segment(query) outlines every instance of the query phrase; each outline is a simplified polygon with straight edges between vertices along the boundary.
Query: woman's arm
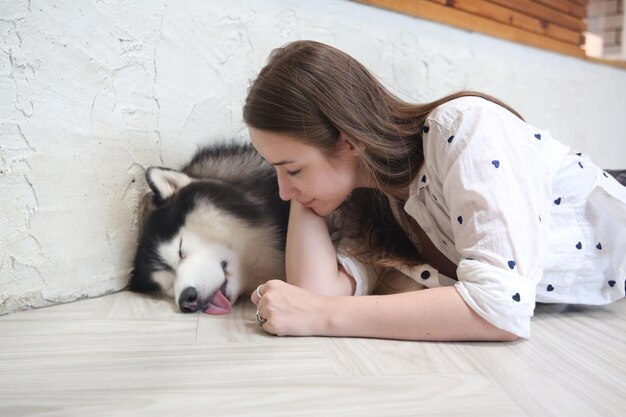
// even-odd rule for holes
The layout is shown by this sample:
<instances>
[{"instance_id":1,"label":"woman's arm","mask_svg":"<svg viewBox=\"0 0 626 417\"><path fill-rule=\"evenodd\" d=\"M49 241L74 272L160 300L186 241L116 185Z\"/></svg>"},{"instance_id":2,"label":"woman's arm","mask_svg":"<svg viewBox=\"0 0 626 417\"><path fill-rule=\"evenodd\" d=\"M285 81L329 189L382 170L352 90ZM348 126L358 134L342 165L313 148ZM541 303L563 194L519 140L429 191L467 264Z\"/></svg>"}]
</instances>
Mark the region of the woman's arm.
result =
<instances>
[{"instance_id":1,"label":"woman's arm","mask_svg":"<svg viewBox=\"0 0 626 417\"><path fill-rule=\"evenodd\" d=\"M454 287L450 286L382 296L348 297L334 297L327 300L330 306L327 310L330 314L325 323L324 335L333 336L348 336L414 340L451 341L517 341L517 336L494 326L471 309L460 296Z\"/></svg>"},{"instance_id":2,"label":"woman's arm","mask_svg":"<svg viewBox=\"0 0 626 417\"><path fill-rule=\"evenodd\" d=\"M354 297L355 280L337 265L336 252L329 235L325 219L292 200L288 230L286 261L287 283L274 280L262 285L260 289L262 299L254 292L251 298L257 306L262 317L268 320L262 327L270 333L278 335L301 335L369 337L410 340L467 341L514 341L517 336L497 328L475 313L464 301L454 287L442 287L391 295Z\"/></svg>"},{"instance_id":3,"label":"woman's arm","mask_svg":"<svg viewBox=\"0 0 626 417\"><path fill-rule=\"evenodd\" d=\"M286 253L286 270L287 282L321 295L346 296L354 294L355 288L355 281L338 266L335 248L330 238L325 219L292 199L291 204L287 236Z\"/></svg>"},{"instance_id":4,"label":"woman's arm","mask_svg":"<svg viewBox=\"0 0 626 417\"><path fill-rule=\"evenodd\" d=\"M408 340L451 341L513 341L519 338L515 335L495 327L477 314L465 303L454 287L443 287L398 294L379 296L339 297L323 296L273 279L260 287L261 299L256 293L252 293L252 301L257 305L260 315L267 320L263 325L264 330L275 335L365 337Z\"/></svg>"}]
</instances>

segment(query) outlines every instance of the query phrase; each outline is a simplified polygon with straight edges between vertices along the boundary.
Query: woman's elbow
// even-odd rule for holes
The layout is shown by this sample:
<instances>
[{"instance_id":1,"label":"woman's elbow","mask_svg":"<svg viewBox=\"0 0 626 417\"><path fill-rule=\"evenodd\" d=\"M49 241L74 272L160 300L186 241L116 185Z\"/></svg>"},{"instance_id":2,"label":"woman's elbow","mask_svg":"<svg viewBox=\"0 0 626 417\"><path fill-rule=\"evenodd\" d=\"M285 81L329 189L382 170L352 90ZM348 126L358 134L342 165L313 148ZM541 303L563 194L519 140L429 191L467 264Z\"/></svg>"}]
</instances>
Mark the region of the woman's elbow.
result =
<instances>
[{"instance_id":1,"label":"woman's elbow","mask_svg":"<svg viewBox=\"0 0 626 417\"><path fill-rule=\"evenodd\" d=\"M484 324L488 327L484 328L485 332L486 339L491 341L504 342L512 342L516 341L521 338L516 334L500 328L491 323L488 322L484 319L482 319Z\"/></svg>"},{"instance_id":2,"label":"woman's elbow","mask_svg":"<svg viewBox=\"0 0 626 417\"><path fill-rule=\"evenodd\" d=\"M287 282L320 295L331 296L350 296L354 295L355 289L355 280L341 268L337 273L330 273L326 275L322 274L316 274L306 278L290 276L287 276Z\"/></svg>"},{"instance_id":3,"label":"woman's elbow","mask_svg":"<svg viewBox=\"0 0 626 417\"><path fill-rule=\"evenodd\" d=\"M500 341L505 342L513 342L519 340L520 337L517 335L509 332L503 331L502 330L502 335Z\"/></svg>"},{"instance_id":4,"label":"woman's elbow","mask_svg":"<svg viewBox=\"0 0 626 417\"><path fill-rule=\"evenodd\" d=\"M493 341L508 342L512 342L517 341L521 337L516 334L503 329L497 327L490 323L491 327L490 335Z\"/></svg>"}]
</instances>

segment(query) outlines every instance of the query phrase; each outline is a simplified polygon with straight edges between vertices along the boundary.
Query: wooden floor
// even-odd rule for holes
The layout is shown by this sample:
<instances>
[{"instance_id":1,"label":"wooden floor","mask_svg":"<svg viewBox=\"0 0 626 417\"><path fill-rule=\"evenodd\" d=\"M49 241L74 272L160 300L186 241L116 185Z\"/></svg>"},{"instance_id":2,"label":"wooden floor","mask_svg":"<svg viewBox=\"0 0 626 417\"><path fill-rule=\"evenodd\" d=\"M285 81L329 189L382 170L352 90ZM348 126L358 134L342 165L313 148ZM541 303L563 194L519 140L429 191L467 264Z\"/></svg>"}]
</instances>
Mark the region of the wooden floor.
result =
<instances>
[{"instance_id":1,"label":"wooden floor","mask_svg":"<svg viewBox=\"0 0 626 417\"><path fill-rule=\"evenodd\" d=\"M393 416L625 416L626 404L626 299L604 308L564 308L555 306L539 306L534 319L532 339L513 343L426 343L350 338L280 338L264 334L254 321L254 306L248 302L238 304L230 316L186 315L177 312L172 302L124 293L0 317L0 416L136 416Z\"/></svg>"}]
</instances>

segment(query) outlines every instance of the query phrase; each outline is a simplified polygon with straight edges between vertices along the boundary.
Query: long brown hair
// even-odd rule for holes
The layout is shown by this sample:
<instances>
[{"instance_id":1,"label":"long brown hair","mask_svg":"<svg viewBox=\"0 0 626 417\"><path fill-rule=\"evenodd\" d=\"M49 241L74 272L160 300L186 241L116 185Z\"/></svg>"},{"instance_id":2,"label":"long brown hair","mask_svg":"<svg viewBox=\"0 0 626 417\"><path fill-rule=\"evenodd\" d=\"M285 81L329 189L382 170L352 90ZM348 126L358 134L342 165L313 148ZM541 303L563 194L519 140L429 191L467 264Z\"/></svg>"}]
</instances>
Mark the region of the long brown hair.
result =
<instances>
[{"instance_id":1,"label":"long brown hair","mask_svg":"<svg viewBox=\"0 0 626 417\"><path fill-rule=\"evenodd\" d=\"M277 133L286 133L306 144L322 150L331 160L341 132L360 146L361 161L379 190L357 190L350 202L341 207L352 217L360 220L362 236L369 236L370 247L367 251L370 259L397 258L419 260L414 247L393 219L387 199L382 193L393 196L400 190L406 190L423 162L422 128L429 113L444 102L463 96L477 96L499 104L521 118L517 112L493 97L473 91L462 91L426 104L413 104L405 102L392 94L359 62L347 54L328 45L313 41L295 41L272 51L267 63L249 89L243 110L244 121L248 126Z\"/></svg>"}]
</instances>

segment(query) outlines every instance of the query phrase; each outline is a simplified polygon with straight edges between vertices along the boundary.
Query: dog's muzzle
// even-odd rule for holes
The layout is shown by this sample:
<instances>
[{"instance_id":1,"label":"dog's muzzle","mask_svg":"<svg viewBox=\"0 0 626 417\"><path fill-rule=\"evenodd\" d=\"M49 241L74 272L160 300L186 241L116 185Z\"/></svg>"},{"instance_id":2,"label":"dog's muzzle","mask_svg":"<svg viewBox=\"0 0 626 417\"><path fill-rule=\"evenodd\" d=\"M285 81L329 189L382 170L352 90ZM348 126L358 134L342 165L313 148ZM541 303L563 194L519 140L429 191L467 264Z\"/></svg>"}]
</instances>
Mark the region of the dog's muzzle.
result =
<instances>
[{"instance_id":1,"label":"dog's muzzle","mask_svg":"<svg viewBox=\"0 0 626 417\"><path fill-rule=\"evenodd\" d=\"M178 304L183 313L192 313L201 310L208 314L215 315L227 314L231 312L232 308L231 301L226 296L226 282L208 298L203 299L199 297L197 290L193 287L189 287L184 289L179 298Z\"/></svg>"}]
</instances>

